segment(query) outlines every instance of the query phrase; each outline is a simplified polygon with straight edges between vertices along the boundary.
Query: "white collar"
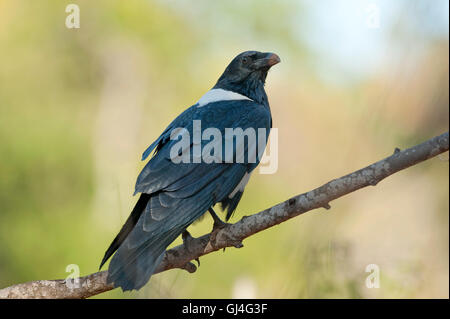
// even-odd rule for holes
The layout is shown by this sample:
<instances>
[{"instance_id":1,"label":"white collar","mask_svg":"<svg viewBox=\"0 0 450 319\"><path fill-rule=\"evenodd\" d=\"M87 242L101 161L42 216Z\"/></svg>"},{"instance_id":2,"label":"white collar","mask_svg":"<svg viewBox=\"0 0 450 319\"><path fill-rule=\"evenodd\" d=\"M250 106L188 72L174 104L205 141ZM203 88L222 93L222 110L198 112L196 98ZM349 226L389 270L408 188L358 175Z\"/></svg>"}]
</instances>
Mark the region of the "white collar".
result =
<instances>
[{"instance_id":1,"label":"white collar","mask_svg":"<svg viewBox=\"0 0 450 319\"><path fill-rule=\"evenodd\" d=\"M199 99L197 103L199 108L207 104L220 101L233 100L248 100L253 101L253 100L245 96L235 92L229 91L222 89L212 89L206 93Z\"/></svg>"}]
</instances>

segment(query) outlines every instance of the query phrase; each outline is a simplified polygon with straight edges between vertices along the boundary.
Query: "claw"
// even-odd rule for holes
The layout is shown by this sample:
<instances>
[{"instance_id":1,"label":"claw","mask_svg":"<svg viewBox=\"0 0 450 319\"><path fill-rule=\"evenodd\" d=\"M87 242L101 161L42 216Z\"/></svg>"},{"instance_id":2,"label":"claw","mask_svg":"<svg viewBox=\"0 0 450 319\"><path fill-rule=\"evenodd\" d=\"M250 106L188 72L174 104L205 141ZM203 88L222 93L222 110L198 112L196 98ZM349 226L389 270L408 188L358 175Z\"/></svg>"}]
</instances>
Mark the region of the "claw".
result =
<instances>
[{"instance_id":1,"label":"claw","mask_svg":"<svg viewBox=\"0 0 450 319\"><path fill-rule=\"evenodd\" d=\"M240 248L244 247L242 241L237 241L233 244L235 248Z\"/></svg>"},{"instance_id":2,"label":"claw","mask_svg":"<svg viewBox=\"0 0 450 319\"><path fill-rule=\"evenodd\" d=\"M190 273L194 273L197 269L197 268L193 263L189 262L187 263L183 266L180 268L183 269Z\"/></svg>"}]
</instances>

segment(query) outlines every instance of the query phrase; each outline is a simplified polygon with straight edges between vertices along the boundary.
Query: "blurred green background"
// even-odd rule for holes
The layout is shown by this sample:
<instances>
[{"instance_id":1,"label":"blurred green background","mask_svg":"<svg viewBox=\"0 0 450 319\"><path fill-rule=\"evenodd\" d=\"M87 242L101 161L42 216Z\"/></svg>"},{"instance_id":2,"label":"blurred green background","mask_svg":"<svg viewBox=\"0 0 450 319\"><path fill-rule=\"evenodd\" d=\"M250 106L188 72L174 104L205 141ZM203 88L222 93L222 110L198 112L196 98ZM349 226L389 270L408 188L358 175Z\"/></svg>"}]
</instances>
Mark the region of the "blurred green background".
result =
<instances>
[{"instance_id":1,"label":"blurred green background","mask_svg":"<svg viewBox=\"0 0 450 319\"><path fill-rule=\"evenodd\" d=\"M249 49L276 52L283 61L271 70L266 85L272 109L274 126L279 129L279 168L275 175L254 174L232 221L261 210L390 155L395 147L406 148L449 130L449 68L448 1L376 1L343 0L303 1L73 1L80 6L81 28L68 30L65 25L67 1L36 1L0 0L0 288L28 280L67 278L66 265L77 264L82 276L96 271L104 252L128 215L137 198L132 197L135 180L144 163L139 161L142 152L173 118L211 88L229 61L237 54ZM126 293L116 290L97 296L107 298L219 298L242 297L284 298L449 298L449 167L448 153L391 176L376 187L366 188L331 203L331 211L316 210L244 240L245 248L217 252L201 258L201 267L193 275L179 269L153 276L149 284L139 292ZM365 284L368 264L378 264L380 271L380 288L368 289ZM210 216L190 228L195 237L210 231L212 223Z\"/></svg>"}]
</instances>

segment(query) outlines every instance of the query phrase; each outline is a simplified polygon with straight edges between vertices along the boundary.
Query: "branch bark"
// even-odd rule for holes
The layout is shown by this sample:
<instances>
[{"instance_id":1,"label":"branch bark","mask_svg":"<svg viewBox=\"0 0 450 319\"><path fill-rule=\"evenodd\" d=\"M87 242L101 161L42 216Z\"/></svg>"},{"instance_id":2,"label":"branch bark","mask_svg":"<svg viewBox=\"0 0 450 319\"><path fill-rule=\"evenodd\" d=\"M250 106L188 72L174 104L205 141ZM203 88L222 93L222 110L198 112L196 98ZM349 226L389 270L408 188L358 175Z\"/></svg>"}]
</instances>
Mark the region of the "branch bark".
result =
<instances>
[{"instance_id":1,"label":"branch bark","mask_svg":"<svg viewBox=\"0 0 450 319\"><path fill-rule=\"evenodd\" d=\"M250 216L245 216L235 224L228 224L223 228L214 231L198 238L189 237L184 243L167 251L161 263L155 273L161 272L175 268L185 269L189 272L196 272L196 267L191 261L210 253L228 247L243 247L242 242L245 238L304 213L317 208L322 208L330 209L329 202L350 193L367 186L374 186L390 175L438 155L449 150L449 133L447 132L423 143L402 151L396 149L394 154L369 166L329 182L311 191L298 195L272 207ZM106 284L107 271L102 271L78 278L74 281L68 282L64 280L43 280L24 283L5 288L0 290L0 299L5 298L86 298L115 288L111 285Z\"/></svg>"}]
</instances>

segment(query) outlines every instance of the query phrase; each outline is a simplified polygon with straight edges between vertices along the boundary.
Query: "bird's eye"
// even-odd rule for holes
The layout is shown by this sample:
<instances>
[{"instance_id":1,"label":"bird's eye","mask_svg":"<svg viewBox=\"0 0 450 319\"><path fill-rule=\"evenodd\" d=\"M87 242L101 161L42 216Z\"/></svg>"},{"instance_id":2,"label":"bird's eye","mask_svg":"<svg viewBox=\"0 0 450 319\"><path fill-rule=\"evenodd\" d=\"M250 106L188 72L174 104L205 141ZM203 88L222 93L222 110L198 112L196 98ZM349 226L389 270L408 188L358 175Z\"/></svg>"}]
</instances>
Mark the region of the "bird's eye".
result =
<instances>
[{"instance_id":1,"label":"bird's eye","mask_svg":"<svg viewBox=\"0 0 450 319\"><path fill-rule=\"evenodd\" d=\"M243 64L247 64L249 62L249 58L247 57L243 57L242 62Z\"/></svg>"}]
</instances>

